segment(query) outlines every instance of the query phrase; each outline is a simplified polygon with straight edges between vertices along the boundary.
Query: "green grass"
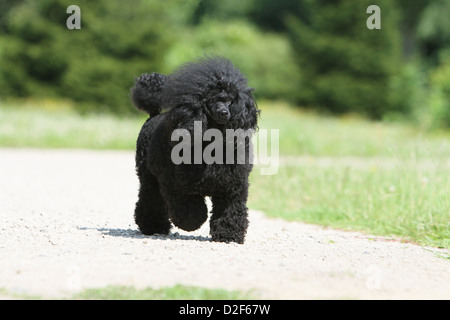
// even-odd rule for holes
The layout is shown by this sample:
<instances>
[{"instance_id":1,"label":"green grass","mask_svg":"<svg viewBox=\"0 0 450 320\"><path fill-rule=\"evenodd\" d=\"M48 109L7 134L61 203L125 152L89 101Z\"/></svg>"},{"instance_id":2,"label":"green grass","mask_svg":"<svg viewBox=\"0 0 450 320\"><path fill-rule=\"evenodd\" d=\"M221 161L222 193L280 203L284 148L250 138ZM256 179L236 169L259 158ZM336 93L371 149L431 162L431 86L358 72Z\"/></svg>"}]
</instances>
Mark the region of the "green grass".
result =
<instances>
[{"instance_id":1,"label":"green grass","mask_svg":"<svg viewBox=\"0 0 450 320\"><path fill-rule=\"evenodd\" d=\"M30 102L22 105L0 103L0 146L7 147L63 148L113 149L134 149L138 132L145 121L145 117L119 117L108 114L90 114L82 115L74 111L72 105L61 102L62 106L51 100L49 101Z\"/></svg>"},{"instance_id":2,"label":"green grass","mask_svg":"<svg viewBox=\"0 0 450 320\"><path fill-rule=\"evenodd\" d=\"M172 287L157 289L148 288L144 289L137 289L133 287L123 286L109 286L105 288L95 289L87 289L80 293L73 296L72 299L93 300L231 300L252 299L251 294L234 291L229 291L221 289L208 289L196 287L180 285L176 285Z\"/></svg>"},{"instance_id":3,"label":"green grass","mask_svg":"<svg viewBox=\"0 0 450 320\"><path fill-rule=\"evenodd\" d=\"M375 234L389 236L398 236L414 242L440 247L450 248L450 182L448 178L450 174L449 166L413 163L392 160L392 167L386 163L379 165L350 164L356 160L344 161L337 159L332 164L326 165L305 161L297 165L286 165L280 167L278 174L270 176L263 176L256 173L252 173L249 207L264 211L267 215L292 220L299 220L339 228L364 231Z\"/></svg>"},{"instance_id":4,"label":"green grass","mask_svg":"<svg viewBox=\"0 0 450 320\"><path fill-rule=\"evenodd\" d=\"M373 122L352 116L333 118L295 109L281 103L276 103L263 106L263 119L260 128L279 128L281 165L277 174L270 176L260 175L257 166L251 176L251 188L249 198L249 207L264 211L267 215L292 220L297 220L339 228L363 231L384 236L397 236L420 244L450 248L450 136L448 132L432 133L423 132L411 125Z\"/></svg>"},{"instance_id":5,"label":"green grass","mask_svg":"<svg viewBox=\"0 0 450 320\"><path fill-rule=\"evenodd\" d=\"M262 210L269 215L291 220L298 220L346 229L359 230L381 235L396 236L422 244L450 248L450 132L426 132L408 124L373 122L353 116L339 117L322 116L277 102L261 102L262 114L259 125L261 129L279 129L279 146L282 165L276 175L261 176L257 167L252 174L249 201L249 207ZM15 147L117 149L134 149L137 135L145 117L119 117L111 115L81 115L73 111L73 106L69 105L64 108L52 101L47 102L22 106L12 104L0 105L0 146ZM292 157L289 162L283 164L287 155Z\"/></svg>"},{"instance_id":6,"label":"green grass","mask_svg":"<svg viewBox=\"0 0 450 320\"><path fill-rule=\"evenodd\" d=\"M142 289L138 289L128 286L108 286L104 288L87 289L68 297L60 299L83 300L250 300L256 298L249 292L229 291L222 289L207 289L198 287L181 285L177 285L170 287L165 287L158 289L148 288ZM3 288L0 288L0 298L8 298L30 300L40 300L49 298L40 296L12 293Z\"/></svg>"},{"instance_id":7,"label":"green grass","mask_svg":"<svg viewBox=\"0 0 450 320\"><path fill-rule=\"evenodd\" d=\"M291 107L283 102L261 102L262 113L259 123L259 128L280 129L280 155L350 156L362 157L407 155L419 149L430 157L443 156L450 157L450 133L425 133L410 125L374 122L362 119L356 116L336 117L325 116ZM144 114L138 117L117 116L109 114L80 114L74 111L75 106L70 103L50 100L16 103L0 101L0 146L5 147L68 148L111 149L134 149L137 135L146 118Z\"/></svg>"},{"instance_id":8,"label":"green grass","mask_svg":"<svg viewBox=\"0 0 450 320\"><path fill-rule=\"evenodd\" d=\"M279 147L281 155L337 156L368 157L381 157L404 156L423 152L428 157L450 157L450 132L426 132L410 124L378 122L370 121L355 115L348 115L340 117L335 117L323 115L293 107L281 102L263 102L259 104L262 110L259 127L269 129L279 129L280 142Z\"/></svg>"}]
</instances>

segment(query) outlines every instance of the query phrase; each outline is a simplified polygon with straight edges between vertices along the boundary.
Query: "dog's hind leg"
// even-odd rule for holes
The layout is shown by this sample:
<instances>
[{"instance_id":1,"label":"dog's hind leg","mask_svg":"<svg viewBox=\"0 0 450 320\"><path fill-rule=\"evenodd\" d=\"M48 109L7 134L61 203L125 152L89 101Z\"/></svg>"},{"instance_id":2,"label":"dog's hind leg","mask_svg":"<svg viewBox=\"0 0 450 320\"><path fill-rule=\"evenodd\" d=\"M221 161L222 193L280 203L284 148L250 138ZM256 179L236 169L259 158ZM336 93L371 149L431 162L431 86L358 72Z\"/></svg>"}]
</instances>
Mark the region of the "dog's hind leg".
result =
<instances>
[{"instance_id":1,"label":"dog's hind leg","mask_svg":"<svg viewBox=\"0 0 450 320\"><path fill-rule=\"evenodd\" d=\"M168 215L166 206L160 192L159 184L156 177L146 170L142 170L139 175L140 185L139 194L139 198L136 204L134 217L137 225L142 233L147 235L160 234L169 234L171 226Z\"/></svg>"}]
</instances>

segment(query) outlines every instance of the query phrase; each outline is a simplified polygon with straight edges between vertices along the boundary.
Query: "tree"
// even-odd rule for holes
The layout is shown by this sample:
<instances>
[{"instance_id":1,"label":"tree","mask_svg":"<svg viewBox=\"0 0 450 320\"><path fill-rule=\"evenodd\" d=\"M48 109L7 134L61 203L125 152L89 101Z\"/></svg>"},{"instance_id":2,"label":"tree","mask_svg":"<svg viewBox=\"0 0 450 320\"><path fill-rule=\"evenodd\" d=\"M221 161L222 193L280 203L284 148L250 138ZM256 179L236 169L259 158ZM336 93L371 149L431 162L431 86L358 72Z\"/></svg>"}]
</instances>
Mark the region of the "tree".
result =
<instances>
[{"instance_id":1,"label":"tree","mask_svg":"<svg viewBox=\"0 0 450 320\"><path fill-rule=\"evenodd\" d=\"M445 62L445 61L449 54L444 51L450 52L450 20L448 16L450 11L450 2L446 0L436 0L429 4L425 9L421 17L418 27L418 35L420 47L423 55L434 65Z\"/></svg>"},{"instance_id":2,"label":"tree","mask_svg":"<svg viewBox=\"0 0 450 320\"><path fill-rule=\"evenodd\" d=\"M299 102L308 105L331 111L335 113L354 112L362 113L374 118L380 118L385 114L391 112L402 112L392 101L392 94L390 88L391 81L398 72L401 55L399 34L397 26L397 14L395 4L389 0L381 0L376 3L381 9L381 29L369 30L366 25L366 21L369 17L365 10L373 3L368 0L355 1L349 0L318 0L309 2L308 12L310 12L308 24L293 16L289 17L287 21L288 30L304 80L299 90Z\"/></svg>"},{"instance_id":3,"label":"tree","mask_svg":"<svg viewBox=\"0 0 450 320\"><path fill-rule=\"evenodd\" d=\"M155 0L135 0L132 5L120 0L80 0L76 2L81 10L81 30L69 30L65 24L70 14L65 12L71 3L64 0L24 0L3 13L0 29L0 88L0 96L29 97L47 97L66 98L78 102L78 106L92 110L108 110L125 113L133 109L129 101L128 93L135 77L142 73L161 69L164 55L175 38L176 28L183 16L174 10L174 4Z\"/></svg>"}]
</instances>

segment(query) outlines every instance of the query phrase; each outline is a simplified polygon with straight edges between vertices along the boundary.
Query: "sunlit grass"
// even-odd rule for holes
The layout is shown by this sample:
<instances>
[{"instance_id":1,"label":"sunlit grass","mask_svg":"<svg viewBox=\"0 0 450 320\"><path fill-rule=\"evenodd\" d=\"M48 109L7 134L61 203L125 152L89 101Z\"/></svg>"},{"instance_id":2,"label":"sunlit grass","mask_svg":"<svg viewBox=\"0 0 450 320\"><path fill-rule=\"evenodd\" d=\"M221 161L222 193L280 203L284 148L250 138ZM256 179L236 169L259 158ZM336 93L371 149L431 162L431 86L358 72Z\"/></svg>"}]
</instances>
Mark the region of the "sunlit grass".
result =
<instances>
[{"instance_id":1,"label":"sunlit grass","mask_svg":"<svg viewBox=\"0 0 450 320\"><path fill-rule=\"evenodd\" d=\"M378 157L405 156L424 153L425 157L440 157L445 156L450 157L450 132L426 132L412 125L401 123L374 122L362 118L356 115L349 115L338 117L319 115L314 112L293 107L283 102L263 102L259 104L262 110L259 127L269 129L279 129L279 140L280 154L286 155L337 156L368 157Z\"/></svg>"},{"instance_id":2,"label":"sunlit grass","mask_svg":"<svg viewBox=\"0 0 450 320\"><path fill-rule=\"evenodd\" d=\"M36 295L31 295L20 293L15 293L0 287L0 298L28 300L57 299L86 300L247 300L256 299L251 291L244 292L238 291L231 291L223 289L212 289L178 284L170 287L164 287L156 289L149 287L140 289L130 286L109 286L101 288L91 288L83 290L70 296L51 297Z\"/></svg>"},{"instance_id":3,"label":"sunlit grass","mask_svg":"<svg viewBox=\"0 0 450 320\"><path fill-rule=\"evenodd\" d=\"M319 116L315 113L299 110L282 103L263 104L261 128L279 129L280 168L277 174L269 176L261 175L258 167L252 172L249 207L261 210L271 216L292 220L298 220L346 229L361 230L376 234L401 237L407 240L429 245L450 248L450 136L446 133L426 133L411 125L373 122L353 116L337 118Z\"/></svg>"},{"instance_id":4,"label":"sunlit grass","mask_svg":"<svg viewBox=\"0 0 450 320\"><path fill-rule=\"evenodd\" d=\"M157 289L149 288L141 289L137 289L133 287L125 286L109 286L104 288L92 289L87 289L73 296L72 299L93 300L233 300L252 299L252 296L248 293L244 293L237 291L229 291L222 289L209 289L197 287L181 285L174 285L176 286Z\"/></svg>"},{"instance_id":5,"label":"sunlit grass","mask_svg":"<svg viewBox=\"0 0 450 320\"><path fill-rule=\"evenodd\" d=\"M120 117L109 114L81 114L73 110L70 105L62 104L61 108L40 102L36 105L29 103L24 105L6 104L0 102L0 146L7 147L65 148L113 149L133 149L141 126L146 119L142 117Z\"/></svg>"},{"instance_id":6,"label":"sunlit grass","mask_svg":"<svg viewBox=\"0 0 450 320\"><path fill-rule=\"evenodd\" d=\"M249 207L261 210L270 216L283 218L289 220L298 220L345 229L361 230L374 234L389 236L398 236L410 241L433 246L450 248L450 168L449 163L415 162L393 159L374 161L370 164L353 159L348 160L335 158L335 161L327 164L317 163L311 158L300 163L280 166L278 174L271 176L262 176L255 171L251 177L251 187L249 199Z\"/></svg>"}]
</instances>

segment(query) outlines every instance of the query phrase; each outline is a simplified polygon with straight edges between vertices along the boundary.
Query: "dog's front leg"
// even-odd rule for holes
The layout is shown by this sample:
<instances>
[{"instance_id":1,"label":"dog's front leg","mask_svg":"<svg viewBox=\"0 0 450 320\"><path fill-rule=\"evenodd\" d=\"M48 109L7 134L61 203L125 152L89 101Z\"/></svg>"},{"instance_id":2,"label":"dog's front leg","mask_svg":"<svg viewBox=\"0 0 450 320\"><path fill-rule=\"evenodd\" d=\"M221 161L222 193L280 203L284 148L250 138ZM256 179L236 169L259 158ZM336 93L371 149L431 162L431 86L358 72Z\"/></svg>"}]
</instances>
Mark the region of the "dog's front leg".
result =
<instances>
[{"instance_id":1,"label":"dog's front leg","mask_svg":"<svg viewBox=\"0 0 450 320\"><path fill-rule=\"evenodd\" d=\"M246 205L247 195L247 190L244 188L240 193L216 195L212 197L213 207L213 213L210 222L210 231L213 241L224 242L236 242L242 244L244 243L246 233L248 226L248 209Z\"/></svg>"}]
</instances>

